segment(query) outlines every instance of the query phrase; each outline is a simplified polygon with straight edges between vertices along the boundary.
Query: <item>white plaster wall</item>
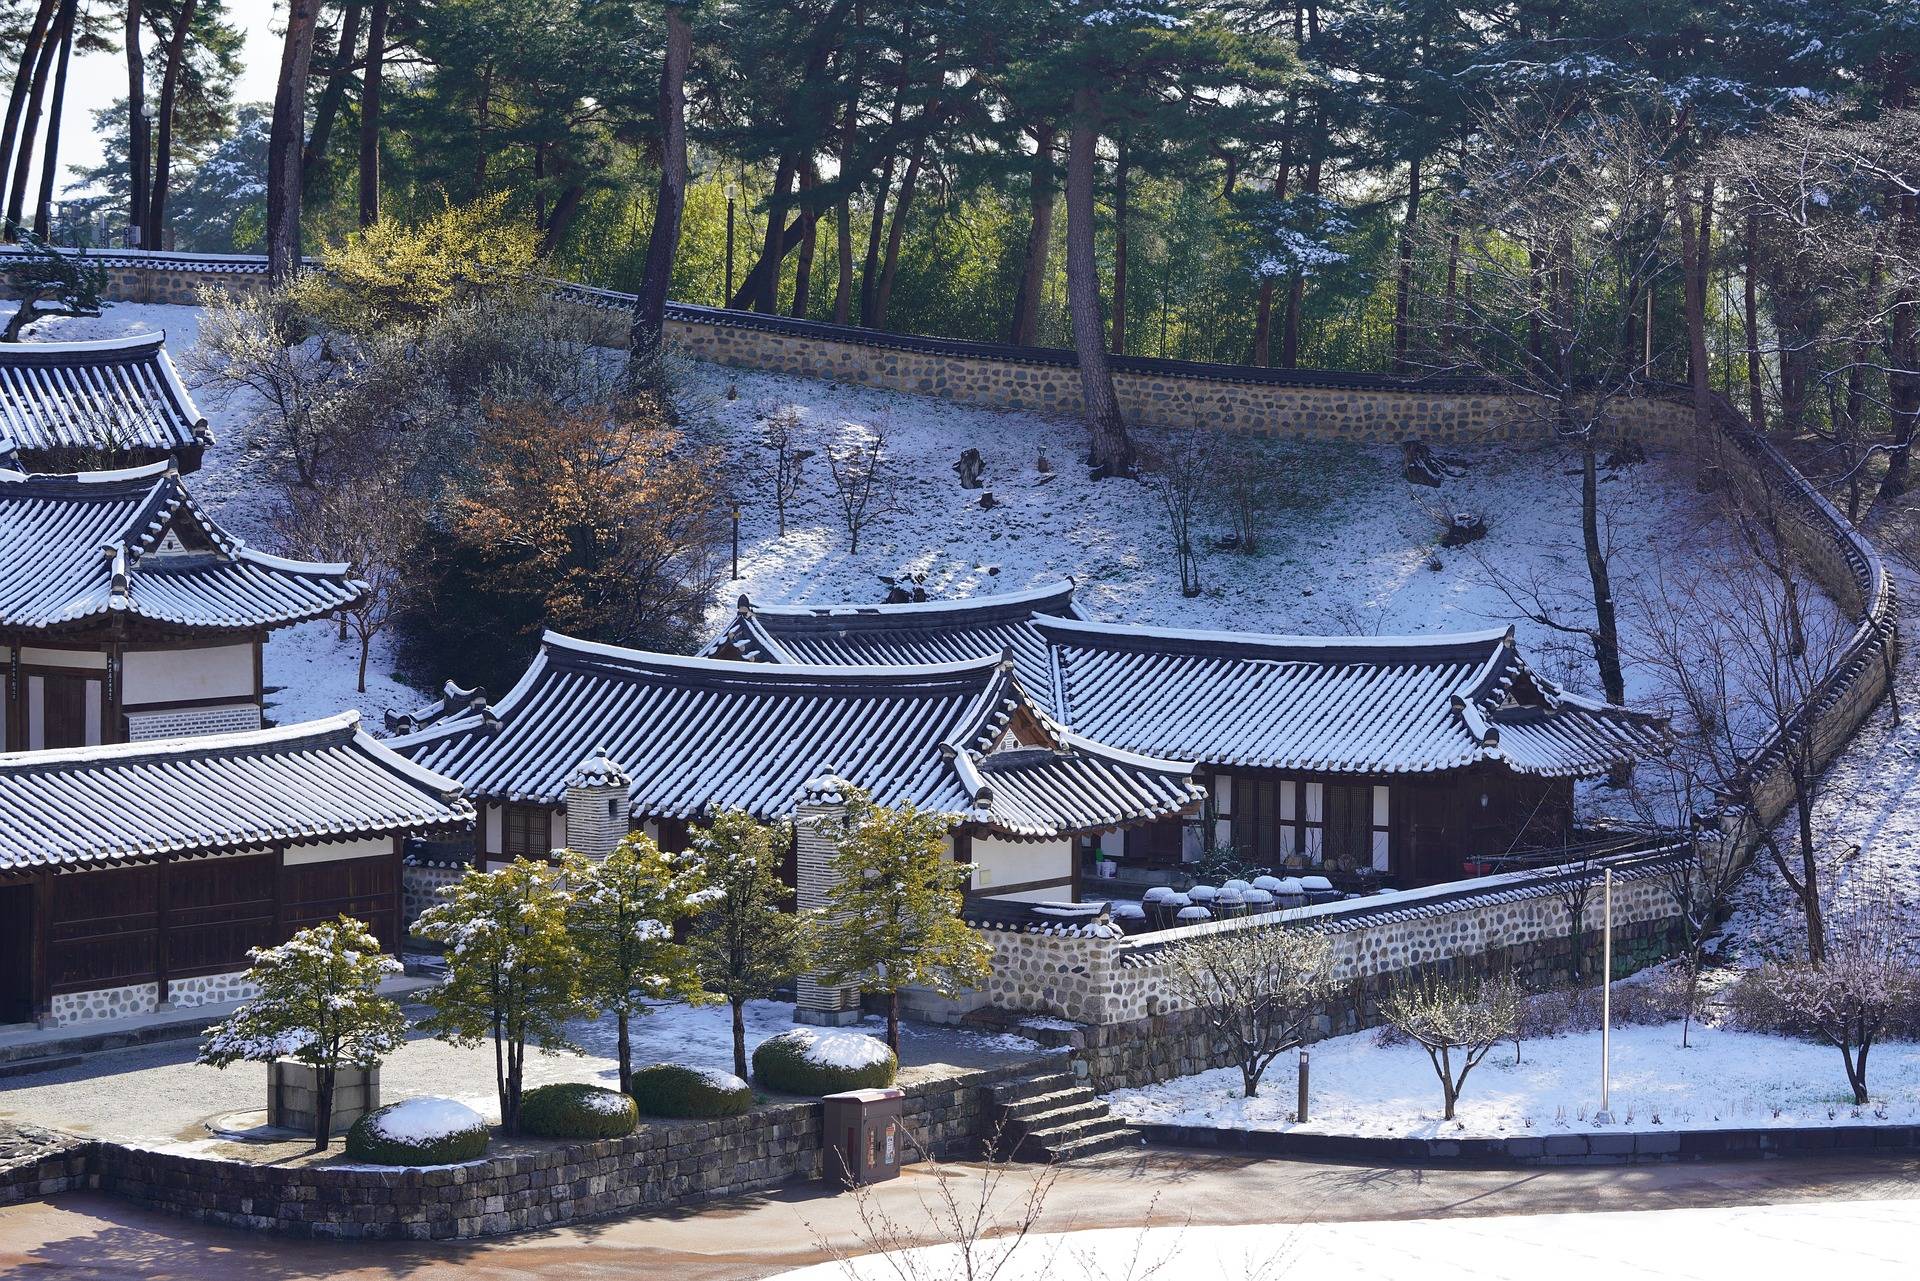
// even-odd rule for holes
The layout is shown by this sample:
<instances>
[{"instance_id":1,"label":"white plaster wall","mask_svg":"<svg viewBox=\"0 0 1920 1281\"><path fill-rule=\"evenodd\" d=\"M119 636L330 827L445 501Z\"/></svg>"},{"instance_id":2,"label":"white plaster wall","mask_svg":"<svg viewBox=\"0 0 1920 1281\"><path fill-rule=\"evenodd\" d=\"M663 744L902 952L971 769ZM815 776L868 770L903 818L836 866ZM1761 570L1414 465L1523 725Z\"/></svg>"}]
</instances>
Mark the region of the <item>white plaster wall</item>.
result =
<instances>
[{"instance_id":1,"label":"white plaster wall","mask_svg":"<svg viewBox=\"0 0 1920 1281\"><path fill-rule=\"evenodd\" d=\"M179 650L127 650L123 655L123 706L214 698L250 698L255 694L253 646L248 642Z\"/></svg>"},{"instance_id":2,"label":"white plaster wall","mask_svg":"<svg viewBox=\"0 0 1920 1281\"><path fill-rule=\"evenodd\" d=\"M974 871L973 887L976 892L1021 901L1064 900L1072 896L1068 883L1049 888L998 896L996 886L1044 880L1069 880L1074 870L1074 844L1071 838L1026 842L1018 842L976 834L971 843L971 860Z\"/></svg>"},{"instance_id":3,"label":"white plaster wall","mask_svg":"<svg viewBox=\"0 0 1920 1281\"><path fill-rule=\"evenodd\" d=\"M331 842L313 842L291 845L287 849L285 863L289 866L337 861L356 858L392 856L392 837L369 837L349 841Z\"/></svg>"},{"instance_id":4,"label":"white plaster wall","mask_svg":"<svg viewBox=\"0 0 1920 1281\"><path fill-rule=\"evenodd\" d=\"M20 662L29 665L56 666L105 671L108 664L106 653L96 650L75 650L25 646L20 650Z\"/></svg>"}]
</instances>

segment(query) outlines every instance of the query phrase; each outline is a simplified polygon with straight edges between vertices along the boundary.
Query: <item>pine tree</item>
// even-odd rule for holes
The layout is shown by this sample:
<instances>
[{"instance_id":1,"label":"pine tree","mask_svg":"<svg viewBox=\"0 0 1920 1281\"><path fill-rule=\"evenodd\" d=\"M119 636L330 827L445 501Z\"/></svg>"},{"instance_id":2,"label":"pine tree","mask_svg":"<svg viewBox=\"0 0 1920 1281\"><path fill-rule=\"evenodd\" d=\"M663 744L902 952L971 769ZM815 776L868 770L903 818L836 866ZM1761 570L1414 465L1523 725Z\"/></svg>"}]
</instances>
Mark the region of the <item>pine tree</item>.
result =
<instances>
[{"instance_id":1,"label":"pine tree","mask_svg":"<svg viewBox=\"0 0 1920 1281\"><path fill-rule=\"evenodd\" d=\"M343 915L338 920L302 929L281 946L251 949L247 979L260 993L209 1029L197 1060L220 1069L240 1061L265 1062L288 1056L315 1069L318 1084L314 1136L316 1151L328 1148L336 1075L343 1066L369 1071L403 1043L408 1022L395 1002L378 994L379 983L402 967L386 955L365 923Z\"/></svg>"},{"instance_id":2,"label":"pine tree","mask_svg":"<svg viewBox=\"0 0 1920 1281\"><path fill-rule=\"evenodd\" d=\"M650 1013L652 1002L671 1000L699 1001L704 995L695 971L693 950L675 940L677 924L693 915L711 896L704 887L700 860L689 855L666 853L645 833L632 833L598 864L572 853L565 868L572 894L567 927L580 953L583 997L598 1011L616 1014L620 1089L625 1089L632 1072L630 1030L632 1018Z\"/></svg>"},{"instance_id":3,"label":"pine tree","mask_svg":"<svg viewBox=\"0 0 1920 1281\"><path fill-rule=\"evenodd\" d=\"M0 269L0 290L19 303L0 333L0 342L18 343L25 329L38 320L50 316L99 317L107 281L104 268L87 261L84 252L65 253L53 248L34 232L20 232L21 254L8 258Z\"/></svg>"},{"instance_id":4,"label":"pine tree","mask_svg":"<svg viewBox=\"0 0 1920 1281\"><path fill-rule=\"evenodd\" d=\"M792 828L786 824L763 824L742 811L723 811L694 840L693 851L712 897L697 919L692 942L701 988L727 1001L731 1008L734 1072L744 1079L748 1075L744 1015L746 1001L765 997L808 965L806 941L797 917L782 907L794 894L780 881L781 850L792 841Z\"/></svg>"},{"instance_id":5,"label":"pine tree","mask_svg":"<svg viewBox=\"0 0 1920 1281\"><path fill-rule=\"evenodd\" d=\"M490 1037L494 1043L497 1091L503 1127L517 1134L527 1045L549 1050L574 1048L566 1038L566 1022L589 1011L581 995L581 954L567 932L569 896L559 871L543 863L518 858L507 866L491 872L475 869L442 891L447 900L424 911L414 929L419 937L445 945L448 978L428 999L433 1012L418 1026L458 1046L473 1046Z\"/></svg>"},{"instance_id":6,"label":"pine tree","mask_svg":"<svg viewBox=\"0 0 1920 1281\"><path fill-rule=\"evenodd\" d=\"M922 812L909 805L895 810L878 806L856 788L848 793L844 831L836 833L838 849L829 867L835 883L828 912L814 919L812 933L822 982L831 986L857 986L862 992L884 994L888 999L887 1044L899 1053L899 993L909 986L926 986L947 997L975 988L987 978L991 949L957 917L972 870L945 858L948 823L943 816Z\"/></svg>"}]
</instances>

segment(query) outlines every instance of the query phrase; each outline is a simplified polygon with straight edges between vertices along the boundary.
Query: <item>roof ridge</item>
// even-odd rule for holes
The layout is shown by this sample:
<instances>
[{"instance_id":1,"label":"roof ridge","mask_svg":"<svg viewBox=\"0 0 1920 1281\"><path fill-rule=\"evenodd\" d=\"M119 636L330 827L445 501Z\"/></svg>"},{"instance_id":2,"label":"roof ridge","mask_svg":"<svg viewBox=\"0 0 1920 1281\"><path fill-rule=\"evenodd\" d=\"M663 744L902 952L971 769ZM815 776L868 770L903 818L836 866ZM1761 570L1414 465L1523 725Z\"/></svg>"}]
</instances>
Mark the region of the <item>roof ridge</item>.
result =
<instances>
[{"instance_id":1,"label":"roof ridge","mask_svg":"<svg viewBox=\"0 0 1920 1281\"><path fill-rule=\"evenodd\" d=\"M817 606L793 604L759 604L747 601L748 607L755 618L772 618L784 622L810 622L833 623L922 618L937 619L957 613L1005 611L1022 616L1031 614L1033 604L1058 599L1069 604L1078 585L1070 578L1063 581L1007 593L998 593L951 599L908 602L863 604L841 603Z\"/></svg>"},{"instance_id":2,"label":"roof ridge","mask_svg":"<svg viewBox=\"0 0 1920 1281\"><path fill-rule=\"evenodd\" d=\"M97 339L32 341L20 343L0 344L0 364L7 358L45 354L57 355L96 352L139 352L164 350L166 335L163 330L150 333L137 333Z\"/></svg>"},{"instance_id":3,"label":"roof ridge","mask_svg":"<svg viewBox=\"0 0 1920 1281\"><path fill-rule=\"evenodd\" d=\"M367 737L359 730L360 712L350 709L325 717L286 725L247 730L71 748L0 753L0 772L188 753L200 756L216 752L342 737Z\"/></svg>"},{"instance_id":4,"label":"roof ridge","mask_svg":"<svg viewBox=\"0 0 1920 1281\"><path fill-rule=\"evenodd\" d=\"M1466 632L1418 633L1368 636L1267 633L1169 627L1130 623L1116 623L1037 615L1032 623L1044 631L1057 630L1073 634L1154 640L1186 640L1216 644L1236 644L1274 648L1383 650L1403 648L1438 650L1472 648L1495 644L1510 639L1514 630L1509 626Z\"/></svg>"},{"instance_id":5,"label":"roof ridge","mask_svg":"<svg viewBox=\"0 0 1920 1281\"><path fill-rule=\"evenodd\" d=\"M542 649L599 658L639 668L648 667L712 673L718 678L768 684L792 683L804 679L848 684L882 678L940 677L984 673L1000 666L1000 654L936 664L838 665L745 662L694 655L675 655L585 640L549 630L542 635Z\"/></svg>"},{"instance_id":6,"label":"roof ridge","mask_svg":"<svg viewBox=\"0 0 1920 1281\"><path fill-rule=\"evenodd\" d=\"M177 466L170 460L163 459L152 463L124 468L76 472L26 472L15 469L0 469L0 483L11 484L34 483L49 487L103 487L160 477Z\"/></svg>"}]
</instances>

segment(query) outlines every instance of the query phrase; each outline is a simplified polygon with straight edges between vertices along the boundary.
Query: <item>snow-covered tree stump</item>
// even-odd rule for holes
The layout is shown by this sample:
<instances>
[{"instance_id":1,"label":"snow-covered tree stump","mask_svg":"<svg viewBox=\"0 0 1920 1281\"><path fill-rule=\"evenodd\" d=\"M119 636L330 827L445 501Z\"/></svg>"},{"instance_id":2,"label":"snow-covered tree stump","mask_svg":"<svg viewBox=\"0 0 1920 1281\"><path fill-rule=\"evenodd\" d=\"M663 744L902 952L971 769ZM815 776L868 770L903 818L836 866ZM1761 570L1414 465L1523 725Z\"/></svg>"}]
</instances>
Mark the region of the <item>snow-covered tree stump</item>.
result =
<instances>
[{"instance_id":1,"label":"snow-covered tree stump","mask_svg":"<svg viewBox=\"0 0 1920 1281\"><path fill-rule=\"evenodd\" d=\"M834 884L832 864L838 849L838 836L845 828L848 781L835 776L830 768L803 785L795 815L797 856L796 863L796 907L801 913L831 907ZM858 988L826 986L809 974L796 979L796 1022L839 1027L858 1022L862 1014Z\"/></svg>"}]
</instances>

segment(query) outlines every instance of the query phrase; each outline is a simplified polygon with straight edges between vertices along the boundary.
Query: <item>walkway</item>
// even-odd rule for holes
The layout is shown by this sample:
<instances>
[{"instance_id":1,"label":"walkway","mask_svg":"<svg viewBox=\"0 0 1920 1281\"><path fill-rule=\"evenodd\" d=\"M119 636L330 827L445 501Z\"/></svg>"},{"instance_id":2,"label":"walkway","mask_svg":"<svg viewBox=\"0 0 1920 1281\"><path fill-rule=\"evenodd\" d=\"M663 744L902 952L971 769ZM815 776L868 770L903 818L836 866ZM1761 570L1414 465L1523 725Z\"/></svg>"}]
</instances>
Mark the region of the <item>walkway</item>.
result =
<instances>
[{"instance_id":1,"label":"walkway","mask_svg":"<svg viewBox=\"0 0 1920 1281\"><path fill-rule=\"evenodd\" d=\"M334 1244L266 1238L141 1211L99 1194L85 1194L0 1209L0 1274L95 1281L239 1278L284 1281L323 1276L359 1281L387 1278L558 1278L569 1281L633 1278L716 1281L763 1277L819 1260L818 1237L858 1250L854 1200L796 1186L768 1195L711 1203L694 1212L631 1219L467 1245ZM1048 1200L1041 1226L1056 1231L1171 1223L1216 1224L1380 1220L1768 1204L1794 1201L1920 1200L1920 1159L1815 1160L1515 1171L1386 1169L1157 1151L1064 1168ZM938 1197L939 1175L922 1167L878 1190L877 1203L902 1221L924 1222L923 1199ZM954 1165L947 1168L948 1185L962 1198L978 1194L979 1167ZM1036 1168L1021 1166L1000 1190L1010 1200L1018 1196Z\"/></svg>"}]
</instances>

